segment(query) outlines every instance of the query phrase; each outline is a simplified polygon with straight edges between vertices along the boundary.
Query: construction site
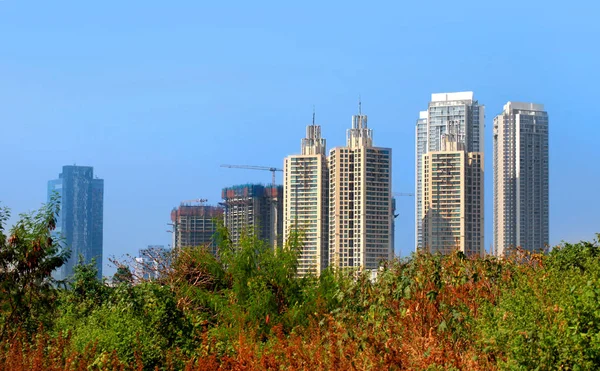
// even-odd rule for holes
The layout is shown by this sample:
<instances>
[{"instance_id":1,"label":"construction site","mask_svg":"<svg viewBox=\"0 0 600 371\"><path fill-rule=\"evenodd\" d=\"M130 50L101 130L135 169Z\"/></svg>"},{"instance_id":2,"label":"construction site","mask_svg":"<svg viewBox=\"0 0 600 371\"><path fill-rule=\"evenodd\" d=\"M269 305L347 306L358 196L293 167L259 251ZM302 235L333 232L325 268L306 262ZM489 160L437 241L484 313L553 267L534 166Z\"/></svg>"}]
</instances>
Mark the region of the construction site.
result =
<instances>
[{"instance_id":1,"label":"construction site","mask_svg":"<svg viewBox=\"0 0 600 371\"><path fill-rule=\"evenodd\" d=\"M252 234L274 246L282 245L283 219L283 204L282 200L283 186L267 186L260 184L244 184L223 188L222 193L223 202L221 204L224 208L224 222L229 232L229 236L234 246L238 245L241 237L245 234Z\"/></svg>"},{"instance_id":2,"label":"construction site","mask_svg":"<svg viewBox=\"0 0 600 371\"><path fill-rule=\"evenodd\" d=\"M209 206L204 204L207 201L202 199L182 202L178 208L174 208L171 213L171 218L173 229L173 248L207 246L211 252L216 253L216 247L214 239L214 235L217 229L217 221L223 217L223 208L218 206ZM194 206L192 203L198 203Z\"/></svg>"}]
</instances>

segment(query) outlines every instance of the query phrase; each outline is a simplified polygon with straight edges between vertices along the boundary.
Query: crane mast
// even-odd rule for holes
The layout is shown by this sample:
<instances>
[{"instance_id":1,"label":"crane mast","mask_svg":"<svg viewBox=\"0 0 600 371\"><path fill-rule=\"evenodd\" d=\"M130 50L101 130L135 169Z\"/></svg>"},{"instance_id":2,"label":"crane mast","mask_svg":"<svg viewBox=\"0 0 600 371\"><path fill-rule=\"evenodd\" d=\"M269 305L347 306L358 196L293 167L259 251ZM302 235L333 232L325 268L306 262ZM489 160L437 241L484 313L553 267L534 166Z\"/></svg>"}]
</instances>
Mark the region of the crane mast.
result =
<instances>
[{"instance_id":1,"label":"crane mast","mask_svg":"<svg viewBox=\"0 0 600 371\"><path fill-rule=\"evenodd\" d=\"M276 187L276 172L283 172L283 169L281 169L273 167L264 166L246 165L234 165L224 164L220 167L231 168L244 169L255 170L270 171L272 174L272 187Z\"/></svg>"}]
</instances>

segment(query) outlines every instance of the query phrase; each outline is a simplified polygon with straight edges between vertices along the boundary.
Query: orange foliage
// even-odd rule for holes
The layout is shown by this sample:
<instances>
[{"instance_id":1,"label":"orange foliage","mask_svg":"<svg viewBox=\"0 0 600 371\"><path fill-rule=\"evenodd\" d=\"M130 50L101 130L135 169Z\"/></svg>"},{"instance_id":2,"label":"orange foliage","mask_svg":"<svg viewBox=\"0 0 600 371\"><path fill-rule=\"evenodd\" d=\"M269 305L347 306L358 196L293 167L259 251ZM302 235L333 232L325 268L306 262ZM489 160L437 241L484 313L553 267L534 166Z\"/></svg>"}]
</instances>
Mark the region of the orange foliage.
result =
<instances>
[{"instance_id":1,"label":"orange foliage","mask_svg":"<svg viewBox=\"0 0 600 371\"><path fill-rule=\"evenodd\" d=\"M442 259L438 268L439 280L427 279L419 285L412 285L413 291L408 298L385 300L386 316L371 323L359 314L342 318L327 313L314 317L306 328L297 328L289 334L284 334L281 324L274 326L266 342L256 337L250 330L241 334L231 355L218 355L210 351L216 347L207 336L202 339L203 350L190 358L177 354L186 371L207 370L374 370L382 369L397 370L423 369L434 364L441 369L455 368L462 370L493 370L497 368L495 359L478 348L473 336L458 334L445 327L445 321L458 321L462 331L471 331L469 324L450 318L449 308L467 313L475 319L482 301L496 302L499 292L498 285L486 274L484 261L462 263L457 259ZM98 354L93 345L81 353L71 350L69 337L51 338L47 335L38 335L34 342L28 343L18 336L0 345L0 370L20 371L25 370L88 370L101 369L124 370L144 370L141 357L136 356L136 365L122 364L115 354ZM424 262L420 269L422 274L414 279L432 276ZM508 269L500 279L510 279ZM175 369L171 361L165 369ZM465 269L470 270L469 274L464 273Z\"/></svg>"}]
</instances>

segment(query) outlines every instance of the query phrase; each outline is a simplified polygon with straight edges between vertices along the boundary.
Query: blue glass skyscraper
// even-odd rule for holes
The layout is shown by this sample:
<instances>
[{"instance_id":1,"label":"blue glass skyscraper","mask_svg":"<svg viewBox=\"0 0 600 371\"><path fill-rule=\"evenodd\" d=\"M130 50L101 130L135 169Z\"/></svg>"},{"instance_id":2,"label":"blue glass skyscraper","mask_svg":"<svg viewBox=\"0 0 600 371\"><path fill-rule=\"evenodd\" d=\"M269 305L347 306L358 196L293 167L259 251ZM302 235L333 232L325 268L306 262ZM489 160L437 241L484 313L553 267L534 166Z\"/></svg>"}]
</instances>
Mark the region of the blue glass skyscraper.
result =
<instances>
[{"instance_id":1,"label":"blue glass skyscraper","mask_svg":"<svg viewBox=\"0 0 600 371\"><path fill-rule=\"evenodd\" d=\"M102 279L103 239L103 203L104 183L103 179L94 179L93 172L93 167L83 166L63 166L63 172L59 174L59 178L48 182L48 201L55 191L60 197L60 212L56 225L56 234L62 238L62 247L70 249L71 253L69 260L54 273L55 279L64 279L70 277L73 273L81 255L85 264L94 260L98 270L98 278Z\"/></svg>"}]
</instances>

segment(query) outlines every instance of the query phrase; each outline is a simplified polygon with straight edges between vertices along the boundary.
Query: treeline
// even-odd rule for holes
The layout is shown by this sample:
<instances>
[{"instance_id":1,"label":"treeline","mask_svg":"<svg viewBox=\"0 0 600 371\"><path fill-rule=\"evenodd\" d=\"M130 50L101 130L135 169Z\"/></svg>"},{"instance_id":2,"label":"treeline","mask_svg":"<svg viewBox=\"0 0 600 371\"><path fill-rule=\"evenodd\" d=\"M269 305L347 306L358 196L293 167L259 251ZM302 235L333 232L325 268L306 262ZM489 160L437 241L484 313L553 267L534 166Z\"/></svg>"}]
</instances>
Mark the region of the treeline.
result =
<instances>
[{"instance_id":1,"label":"treeline","mask_svg":"<svg viewBox=\"0 0 600 371\"><path fill-rule=\"evenodd\" d=\"M543 369L586 370L600 368L600 247L597 241L565 244L542 256L517 251L507 259L470 259L458 252L449 256L414 254L411 258L392 261L383 266L375 282L356 271L326 271L319 277L296 277L298 238L293 238L289 245L275 251L262 241L247 235L236 250L230 246L226 230L219 230L219 259L203 248L185 249L172 256L170 265L157 280L132 285L132 275L122 266L114 286L97 281L94 265L79 265L72 280L63 286L53 281L50 273L65 261L51 235L59 205L54 200L35 214L25 216L7 233L3 228L9 211L0 211L0 368L6 370L241 370L290 369L343 370L416 369L443 370Z\"/></svg>"}]
</instances>

